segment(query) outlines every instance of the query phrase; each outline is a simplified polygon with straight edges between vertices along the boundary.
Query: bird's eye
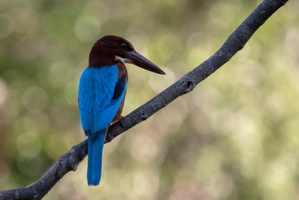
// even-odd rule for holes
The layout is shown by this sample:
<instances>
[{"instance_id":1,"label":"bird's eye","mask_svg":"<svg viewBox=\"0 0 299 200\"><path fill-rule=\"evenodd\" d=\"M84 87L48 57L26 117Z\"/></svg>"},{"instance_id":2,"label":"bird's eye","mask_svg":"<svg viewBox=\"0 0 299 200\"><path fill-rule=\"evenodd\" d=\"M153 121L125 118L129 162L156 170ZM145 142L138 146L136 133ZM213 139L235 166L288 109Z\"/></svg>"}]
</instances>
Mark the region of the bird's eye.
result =
<instances>
[{"instance_id":1,"label":"bird's eye","mask_svg":"<svg viewBox=\"0 0 299 200\"><path fill-rule=\"evenodd\" d=\"M130 46L126 43L122 43L121 45L124 50L130 50Z\"/></svg>"}]
</instances>

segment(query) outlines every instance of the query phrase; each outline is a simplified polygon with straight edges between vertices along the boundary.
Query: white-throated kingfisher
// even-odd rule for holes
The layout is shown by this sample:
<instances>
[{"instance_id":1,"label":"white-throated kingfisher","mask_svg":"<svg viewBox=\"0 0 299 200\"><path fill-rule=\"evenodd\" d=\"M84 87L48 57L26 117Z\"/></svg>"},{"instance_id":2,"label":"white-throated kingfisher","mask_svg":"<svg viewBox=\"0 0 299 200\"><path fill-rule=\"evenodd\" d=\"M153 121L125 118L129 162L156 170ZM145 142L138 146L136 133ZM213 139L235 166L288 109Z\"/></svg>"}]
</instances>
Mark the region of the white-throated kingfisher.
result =
<instances>
[{"instance_id":1,"label":"white-throated kingfisher","mask_svg":"<svg viewBox=\"0 0 299 200\"><path fill-rule=\"evenodd\" d=\"M124 63L131 63L147 70L160 74L165 74L163 71L150 61L137 52L129 41L117 36L108 35L99 39L92 48L89 57L89 65L83 72L80 79L78 96L80 119L82 127L88 139L88 162L87 177L88 185L92 185L95 186L99 184L101 178L102 162L102 153L107 131L110 124L120 120L126 92L128 79L127 70Z\"/></svg>"}]
</instances>

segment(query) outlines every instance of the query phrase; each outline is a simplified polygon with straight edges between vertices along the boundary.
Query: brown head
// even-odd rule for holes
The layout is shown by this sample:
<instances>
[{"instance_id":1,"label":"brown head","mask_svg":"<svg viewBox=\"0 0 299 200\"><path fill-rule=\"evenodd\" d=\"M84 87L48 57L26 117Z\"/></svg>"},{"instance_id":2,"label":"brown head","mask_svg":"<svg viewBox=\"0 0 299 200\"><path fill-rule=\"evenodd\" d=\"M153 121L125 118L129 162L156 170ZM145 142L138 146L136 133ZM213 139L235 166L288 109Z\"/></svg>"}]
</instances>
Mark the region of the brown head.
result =
<instances>
[{"instance_id":1,"label":"brown head","mask_svg":"<svg viewBox=\"0 0 299 200\"><path fill-rule=\"evenodd\" d=\"M131 63L144 69L160 74L166 74L162 70L150 61L143 56L137 52L135 50L131 43L123 38L116 36L111 35L107 35L99 39L93 46L89 56L89 67L99 67L115 65L120 62L123 63Z\"/></svg>"}]
</instances>

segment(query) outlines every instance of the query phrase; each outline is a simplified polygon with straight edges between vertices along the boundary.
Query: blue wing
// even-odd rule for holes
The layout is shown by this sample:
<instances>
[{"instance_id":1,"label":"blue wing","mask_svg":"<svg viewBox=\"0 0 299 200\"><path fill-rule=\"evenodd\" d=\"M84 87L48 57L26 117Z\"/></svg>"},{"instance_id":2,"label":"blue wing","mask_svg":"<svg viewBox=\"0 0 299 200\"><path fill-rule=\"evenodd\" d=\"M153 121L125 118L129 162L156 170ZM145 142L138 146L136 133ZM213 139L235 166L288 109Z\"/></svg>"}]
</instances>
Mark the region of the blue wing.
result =
<instances>
[{"instance_id":1,"label":"blue wing","mask_svg":"<svg viewBox=\"0 0 299 200\"><path fill-rule=\"evenodd\" d=\"M109 125L113 119L117 112L126 92L127 82L118 98L113 98L114 94L115 88L118 82L118 69L115 65L113 66L97 68L91 68L89 67L85 69L81 76L79 86L79 102L80 118L82 126L85 132L94 133L100 130L106 129Z\"/></svg>"},{"instance_id":2,"label":"blue wing","mask_svg":"<svg viewBox=\"0 0 299 200\"><path fill-rule=\"evenodd\" d=\"M107 128L115 116L118 110L126 92L127 81L126 77L118 80L118 68L114 64L113 66L97 68L86 68L81 76L79 86L79 107L81 124L88 137L88 168L87 173L88 185L98 185L101 178L102 154L105 138Z\"/></svg>"}]
</instances>

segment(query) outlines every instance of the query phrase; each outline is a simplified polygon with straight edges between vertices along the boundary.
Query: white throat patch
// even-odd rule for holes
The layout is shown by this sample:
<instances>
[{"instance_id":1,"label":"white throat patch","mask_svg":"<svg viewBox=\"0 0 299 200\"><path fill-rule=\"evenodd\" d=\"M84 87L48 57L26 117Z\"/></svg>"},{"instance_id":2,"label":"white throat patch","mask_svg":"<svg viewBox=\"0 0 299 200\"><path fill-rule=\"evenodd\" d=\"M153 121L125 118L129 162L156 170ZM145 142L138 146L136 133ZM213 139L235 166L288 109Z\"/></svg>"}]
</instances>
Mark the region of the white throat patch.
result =
<instances>
[{"instance_id":1,"label":"white throat patch","mask_svg":"<svg viewBox=\"0 0 299 200\"><path fill-rule=\"evenodd\" d=\"M115 59L117 61L121 61L123 63L131 63L131 60L130 60L126 58L121 58L123 57L116 56Z\"/></svg>"}]
</instances>

